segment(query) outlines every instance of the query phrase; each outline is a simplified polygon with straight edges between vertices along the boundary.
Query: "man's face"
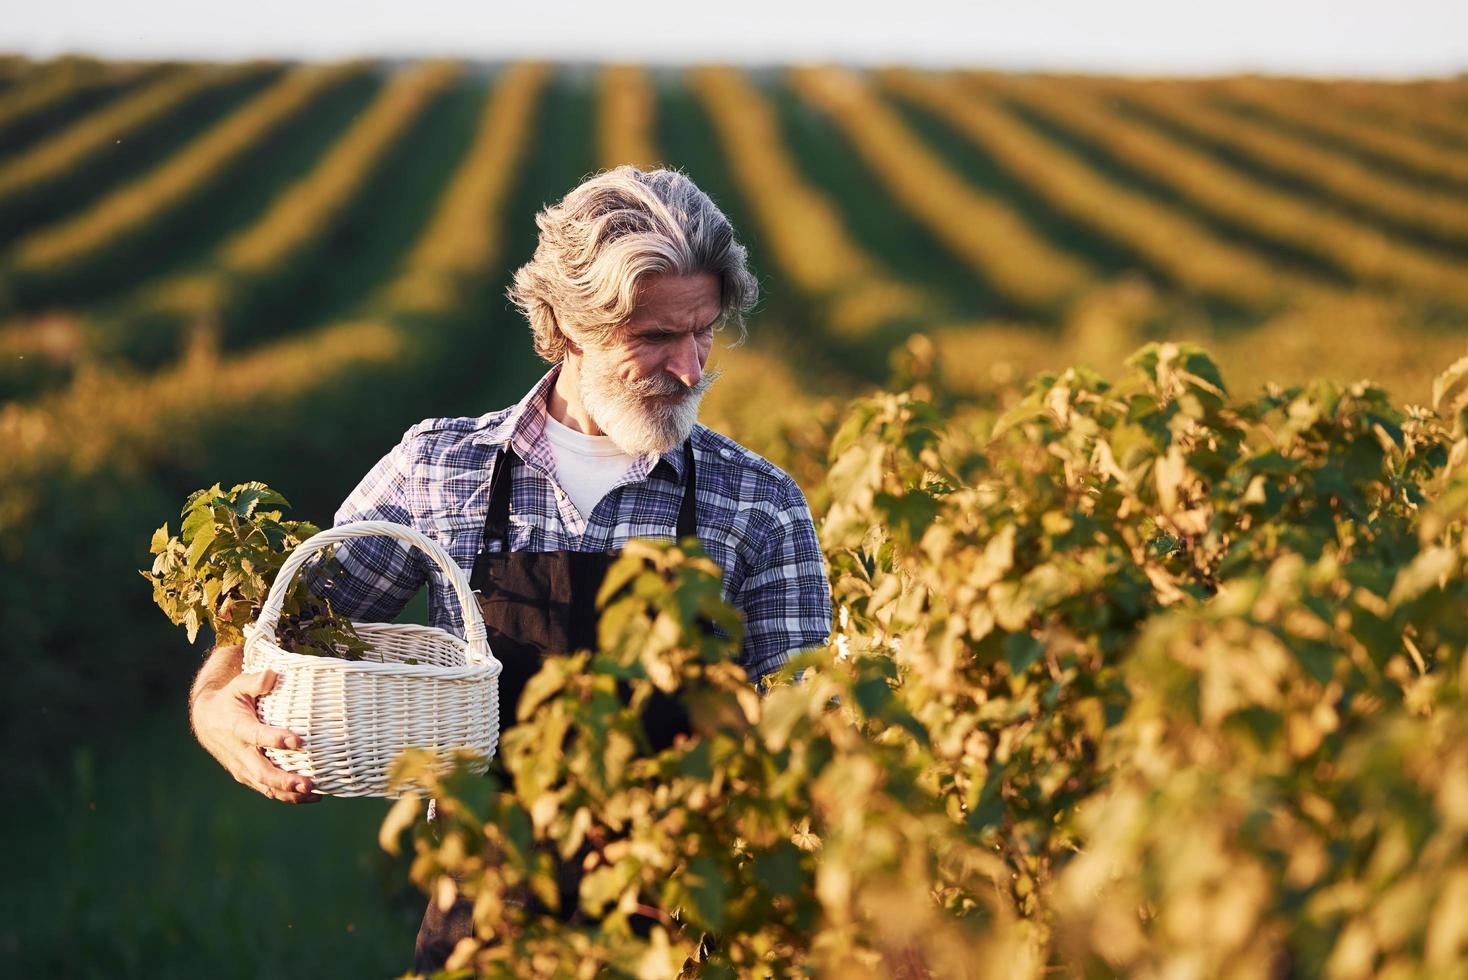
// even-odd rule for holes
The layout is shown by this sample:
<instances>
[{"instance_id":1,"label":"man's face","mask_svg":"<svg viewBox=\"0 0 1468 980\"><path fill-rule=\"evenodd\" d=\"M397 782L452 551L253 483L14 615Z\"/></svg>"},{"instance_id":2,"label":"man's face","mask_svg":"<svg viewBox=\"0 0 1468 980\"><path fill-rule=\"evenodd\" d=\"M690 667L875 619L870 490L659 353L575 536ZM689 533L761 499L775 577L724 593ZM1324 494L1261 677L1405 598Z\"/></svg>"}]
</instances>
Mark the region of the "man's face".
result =
<instances>
[{"instance_id":1,"label":"man's face","mask_svg":"<svg viewBox=\"0 0 1468 980\"><path fill-rule=\"evenodd\" d=\"M583 348L580 376L581 401L594 422L627 453L662 452L686 440L696 421L699 401L716 376L703 374L720 311L720 284L716 274L702 273L690 276L660 275L645 279L634 313L605 346Z\"/></svg>"}]
</instances>

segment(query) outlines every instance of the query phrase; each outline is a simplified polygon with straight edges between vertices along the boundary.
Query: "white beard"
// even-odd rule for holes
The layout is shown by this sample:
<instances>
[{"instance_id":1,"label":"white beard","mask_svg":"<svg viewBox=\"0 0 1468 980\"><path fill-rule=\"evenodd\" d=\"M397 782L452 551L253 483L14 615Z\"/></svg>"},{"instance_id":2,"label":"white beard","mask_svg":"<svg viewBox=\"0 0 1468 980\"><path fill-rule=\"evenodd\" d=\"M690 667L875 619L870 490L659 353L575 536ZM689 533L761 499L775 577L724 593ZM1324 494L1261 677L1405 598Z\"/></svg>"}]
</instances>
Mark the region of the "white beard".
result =
<instances>
[{"instance_id":1,"label":"white beard","mask_svg":"<svg viewBox=\"0 0 1468 980\"><path fill-rule=\"evenodd\" d=\"M682 443L691 433L696 423L701 397L718 377L718 372L707 373L690 389L668 374L660 374L629 384L615 379L600 354L585 347L580 372L580 392L582 403L592 421L627 454L662 453ZM677 401L653 401L654 396L673 395L685 392Z\"/></svg>"}]
</instances>

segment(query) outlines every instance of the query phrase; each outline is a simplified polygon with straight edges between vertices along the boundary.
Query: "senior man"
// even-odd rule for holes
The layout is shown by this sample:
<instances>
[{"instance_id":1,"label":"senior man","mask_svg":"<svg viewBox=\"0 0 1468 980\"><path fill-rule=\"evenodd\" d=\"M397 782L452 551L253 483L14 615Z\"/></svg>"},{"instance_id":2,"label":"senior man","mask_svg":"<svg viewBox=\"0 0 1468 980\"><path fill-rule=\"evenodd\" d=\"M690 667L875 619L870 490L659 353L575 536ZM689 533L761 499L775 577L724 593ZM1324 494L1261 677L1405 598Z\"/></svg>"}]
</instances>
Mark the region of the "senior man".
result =
<instances>
[{"instance_id":1,"label":"senior man","mask_svg":"<svg viewBox=\"0 0 1468 980\"><path fill-rule=\"evenodd\" d=\"M475 417L421 420L369 471L335 515L335 523L378 518L408 524L435 539L471 576L493 649L506 665L501 681L502 714L512 719L519 694L543 655L595 645L597 614L594 600L605 570L630 537L680 538L694 533L723 571L723 593L746 621L740 660L752 683L782 666L794 650L826 643L831 625L830 591L809 508L799 485L781 469L730 439L697 423L698 403L716 376L704 372L716 328L732 320L741 332L758 290L728 219L685 174L621 167L591 177L538 215L539 241L532 259L517 271L509 296L528 318L536 352L552 366L514 406ZM240 647L213 650L191 692L191 717L198 740L236 779L275 799L294 803L318 801L309 779L279 770L265 758L259 746L295 747L296 734L259 724L253 702L275 683L270 671L242 675ZM360 621L391 620L424 584L429 584L431 624L462 635L463 626L449 582L425 557L389 539L357 539L337 547L344 575L330 585L336 611ZM445 917L431 903L419 936L417 969L437 963L470 928L466 909Z\"/></svg>"}]
</instances>

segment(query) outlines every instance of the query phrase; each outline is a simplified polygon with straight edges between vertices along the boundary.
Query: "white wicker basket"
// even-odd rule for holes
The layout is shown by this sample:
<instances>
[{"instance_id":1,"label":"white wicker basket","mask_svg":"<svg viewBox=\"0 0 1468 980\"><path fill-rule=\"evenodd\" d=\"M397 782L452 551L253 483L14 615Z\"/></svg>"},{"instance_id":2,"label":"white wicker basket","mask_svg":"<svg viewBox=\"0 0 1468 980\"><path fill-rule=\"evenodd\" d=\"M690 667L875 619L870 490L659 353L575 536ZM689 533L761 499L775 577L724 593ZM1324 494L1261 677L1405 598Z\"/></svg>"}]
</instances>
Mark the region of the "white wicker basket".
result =
<instances>
[{"instance_id":1,"label":"white wicker basket","mask_svg":"<svg viewBox=\"0 0 1468 980\"><path fill-rule=\"evenodd\" d=\"M279 675L272 690L257 700L257 713L265 724L295 731L303 737L301 749L264 749L276 766L311 778L315 792L341 797L392 797L415 789L404 785L389 791L387 771L406 747L429 748L446 768L456 751L467 749L483 757L474 770L483 773L497 747L499 732L498 680L503 666L491 653L481 615L464 572L437 543L405 525L386 521L360 521L325 530L302 542L282 565L256 621L245 628L244 671L273 670ZM447 575L462 609L466 640L436 628L401 624L353 623L370 650L363 661L287 652L277 644L276 629L290 584L302 565L315 553L349 538L386 535L425 551Z\"/></svg>"}]
</instances>

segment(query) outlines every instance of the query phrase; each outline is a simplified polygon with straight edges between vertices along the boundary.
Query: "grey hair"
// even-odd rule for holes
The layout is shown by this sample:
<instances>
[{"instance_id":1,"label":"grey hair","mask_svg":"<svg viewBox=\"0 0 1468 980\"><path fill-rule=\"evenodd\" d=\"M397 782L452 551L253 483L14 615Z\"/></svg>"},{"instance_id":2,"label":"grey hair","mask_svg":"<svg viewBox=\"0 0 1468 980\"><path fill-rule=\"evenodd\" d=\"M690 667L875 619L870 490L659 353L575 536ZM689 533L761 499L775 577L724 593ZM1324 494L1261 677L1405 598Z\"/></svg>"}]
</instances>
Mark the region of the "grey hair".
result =
<instances>
[{"instance_id":1,"label":"grey hair","mask_svg":"<svg viewBox=\"0 0 1468 980\"><path fill-rule=\"evenodd\" d=\"M737 324L741 342L745 336L745 317L758 299L758 284L747 264L747 249L737 240L728 218L686 174L669 168L646 171L625 165L593 175L535 216L540 238L532 259L517 270L507 296L528 318L537 354L552 364L564 359L569 333L575 338L602 343L633 314L641 281L649 275L714 273L720 281L720 320Z\"/></svg>"}]
</instances>

